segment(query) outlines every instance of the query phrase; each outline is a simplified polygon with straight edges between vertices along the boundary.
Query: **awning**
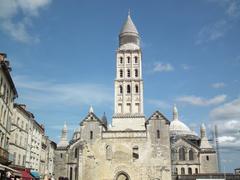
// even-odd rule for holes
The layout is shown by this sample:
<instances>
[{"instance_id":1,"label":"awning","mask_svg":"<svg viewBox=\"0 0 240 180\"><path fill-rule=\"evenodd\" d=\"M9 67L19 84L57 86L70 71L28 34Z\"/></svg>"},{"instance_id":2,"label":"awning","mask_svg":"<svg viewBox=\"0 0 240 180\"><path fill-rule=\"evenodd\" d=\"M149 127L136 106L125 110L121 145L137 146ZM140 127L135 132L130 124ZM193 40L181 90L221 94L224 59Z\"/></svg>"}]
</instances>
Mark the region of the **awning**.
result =
<instances>
[{"instance_id":1,"label":"awning","mask_svg":"<svg viewBox=\"0 0 240 180\"><path fill-rule=\"evenodd\" d=\"M22 171L22 179L25 180L32 180L33 179L31 175L30 175L28 171L24 170L26 171Z\"/></svg>"},{"instance_id":2,"label":"awning","mask_svg":"<svg viewBox=\"0 0 240 180\"><path fill-rule=\"evenodd\" d=\"M4 165L0 164L0 169L5 169L7 171L11 171L13 175L18 176L22 177L21 176L21 172L16 170Z\"/></svg>"},{"instance_id":3,"label":"awning","mask_svg":"<svg viewBox=\"0 0 240 180\"><path fill-rule=\"evenodd\" d=\"M31 171L30 174L35 178L40 179L40 176L38 172L36 171Z\"/></svg>"}]
</instances>

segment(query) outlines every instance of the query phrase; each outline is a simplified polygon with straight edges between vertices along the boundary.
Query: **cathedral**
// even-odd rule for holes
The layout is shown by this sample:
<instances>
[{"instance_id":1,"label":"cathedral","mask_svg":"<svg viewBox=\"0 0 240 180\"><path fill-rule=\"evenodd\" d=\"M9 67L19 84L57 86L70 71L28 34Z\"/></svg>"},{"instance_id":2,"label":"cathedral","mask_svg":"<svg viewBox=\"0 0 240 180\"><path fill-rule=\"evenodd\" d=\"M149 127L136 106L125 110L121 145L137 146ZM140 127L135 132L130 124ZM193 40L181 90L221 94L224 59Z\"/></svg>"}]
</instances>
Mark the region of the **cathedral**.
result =
<instances>
[{"instance_id":1,"label":"cathedral","mask_svg":"<svg viewBox=\"0 0 240 180\"><path fill-rule=\"evenodd\" d=\"M149 117L145 117L144 113L143 96L142 58L141 54L140 37L136 27L133 22L129 14L119 34L119 46L116 52L116 75L114 85L115 96L114 103L114 112L110 125L105 115L101 118L97 117L92 106L79 126L75 131L71 140L67 140L67 125L64 124L60 141L55 152L55 178L60 179L66 177L70 180L170 180L180 174L187 174L210 173L218 172L218 167L217 154L213 146L208 140L204 123L200 129L200 137L182 122L178 117L178 111L175 105L173 109L173 120L169 121L161 112L156 111Z\"/></svg>"}]
</instances>

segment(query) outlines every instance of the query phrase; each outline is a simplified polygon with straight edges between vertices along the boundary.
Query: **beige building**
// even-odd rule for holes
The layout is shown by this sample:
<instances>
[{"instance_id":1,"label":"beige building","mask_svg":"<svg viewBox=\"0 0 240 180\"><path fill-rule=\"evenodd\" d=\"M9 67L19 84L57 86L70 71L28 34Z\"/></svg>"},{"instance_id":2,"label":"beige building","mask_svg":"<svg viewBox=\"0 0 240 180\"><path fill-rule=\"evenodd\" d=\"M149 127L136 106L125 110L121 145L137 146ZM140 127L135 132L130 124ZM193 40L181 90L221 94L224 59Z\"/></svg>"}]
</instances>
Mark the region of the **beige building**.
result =
<instances>
[{"instance_id":1,"label":"beige building","mask_svg":"<svg viewBox=\"0 0 240 180\"><path fill-rule=\"evenodd\" d=\"M210 143L207 137L205 125L203 123L200 129L200 138L197 134L181 121L179 119L178 111L176 106L174 106L173 113L173 120L170 125L171 149L172 171L174 175L189 175L203 173L217 173L219 169L218 168L218 162L216 150L214 148Z\"/></svg>"},{"instance_id":2,"label":"beige building","mask_svg":"<svg viewBox=\"0 0 240 180\"><path fill-rule=\"evenodd\" d=\"M68 143L67 136L67 126L65 123L62 133L61 139L57 146L55 153L55 178L67 177L71 180L169 180L179 174L218 173L217 154L215 150L208 140L206 133L206 128L202 124L200 137L179 120L178 115L177 107L174 105L173 116L173 121L169 121L159 111L155 111L149 118L145 118L143 106L143 90L142 59L140 41L140 36L129 14L127 19L120 32L119 37L119 46L116 52L116 76L114 84L115 99L114 100L114 113L112 119L112 123L108 124L106 116L99 118L94 112L91 106L89 112L76 129L71 140Z\"/></svg>"},{"instance_id":3,"label":"beige building","mask_svg":"<svg viewBox=\"0 0 240 180\"><path fill-rule=\"evenodd\" d=\"M3 53L0 53L0 164L6 165L10 163L9 158L9 143L10 139L11 123L13 116L13 106L14 100L17 96L17 92L14 84L10 74L11 68L8 60L7 59L7 55Z\"/></svg>"},{"instance_id":4,"label":"beige building","mask_svg":"<svg viewBox=\"0 0 240 180\"><path fill-rule=\"evenodd\" d=\"M26 165L26 157L28 148L27 144L28 140L29 126L30 119L32 116L32 114L26 110L26 106L22 104L14 104L14 115L12 120L11 133L10 142L9 151L13 157L13 161L11 165L13 167L24 168Z\"/></svg>"}]
</instances>

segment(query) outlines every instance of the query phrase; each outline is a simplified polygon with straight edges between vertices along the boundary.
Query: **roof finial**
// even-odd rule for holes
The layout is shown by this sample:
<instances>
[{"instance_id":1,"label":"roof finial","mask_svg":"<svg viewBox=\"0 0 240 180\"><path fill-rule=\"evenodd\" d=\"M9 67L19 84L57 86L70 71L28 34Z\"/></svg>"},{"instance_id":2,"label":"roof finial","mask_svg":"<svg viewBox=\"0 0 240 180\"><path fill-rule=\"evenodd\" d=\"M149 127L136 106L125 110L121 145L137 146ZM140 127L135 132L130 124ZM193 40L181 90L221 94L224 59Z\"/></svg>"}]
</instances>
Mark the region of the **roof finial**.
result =
<instances>
[{"instance_id":1,"label":"roof finial","mask_svg":"<svg viewBox=\"0 0 240 180\"><path fill-rule=\"evenodd\" d=\"M179 119L178 114L178 112L176 104L174 104L173 111L173 120L178 120Z\"/></svg>"},{"instance_id":2,"label":"roof finial","mask_svg":"<svg viewBox=\"0 0 240 180\"><path fill-rule=\"evenodd\" d=\"M89 109L89 113L93 113L94 111L92 105L91 105Z\"/></svg>"},{"instance_id":3,"label":"roof finial","mask_svg":"<svg viewBox=\"0 0 240 180\"><path fill-rule=\"evenodd\" d=\"M130 7L128 10L128 15L129 17L131 12L130 11Z\"/></svg>"}]
</instances>

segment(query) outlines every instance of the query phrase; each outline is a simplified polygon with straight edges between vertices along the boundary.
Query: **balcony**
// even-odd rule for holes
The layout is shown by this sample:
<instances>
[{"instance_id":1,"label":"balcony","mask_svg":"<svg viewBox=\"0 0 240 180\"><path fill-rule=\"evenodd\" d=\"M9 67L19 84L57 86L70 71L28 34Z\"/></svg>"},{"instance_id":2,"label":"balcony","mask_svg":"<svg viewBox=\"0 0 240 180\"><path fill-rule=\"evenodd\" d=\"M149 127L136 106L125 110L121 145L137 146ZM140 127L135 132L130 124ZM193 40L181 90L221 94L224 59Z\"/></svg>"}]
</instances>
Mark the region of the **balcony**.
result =
<instances>
[{"instance_id":1,"label":"balcony","mask_svg":"<svg viewBox=\"0 0 240 180\"><path fill-rule=\"evenodd\" d=\"M7 164L9 159L9 152L1 147L0 148L0 163L3 164Z\"/></svg>"}]
</instances>

